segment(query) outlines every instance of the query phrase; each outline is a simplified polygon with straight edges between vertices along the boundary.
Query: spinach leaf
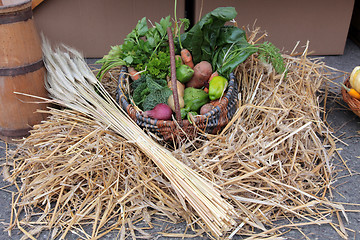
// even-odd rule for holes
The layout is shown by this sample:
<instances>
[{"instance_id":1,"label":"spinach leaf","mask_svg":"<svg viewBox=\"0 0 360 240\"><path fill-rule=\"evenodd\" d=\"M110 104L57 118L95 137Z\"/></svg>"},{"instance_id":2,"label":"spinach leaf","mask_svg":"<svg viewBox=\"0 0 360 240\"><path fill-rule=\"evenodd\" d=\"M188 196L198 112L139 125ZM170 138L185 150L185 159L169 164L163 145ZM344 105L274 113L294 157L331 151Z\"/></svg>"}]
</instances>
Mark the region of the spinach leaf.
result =
<instances>
[{"instance_id":1,"label":"spinach leaf","mask_svg":"<svg viewBox=\"0 0 360 240\"><path fill-rule=\"evenodd\" d=\"M235 18L237 13L233 7L220 7L207 14L187 32L181 35L182 46L191 51L193 58L194 64L204 61L211 62L214 70L218 71L219 74L226 77L240 64L253 54L258 53L261 60L272 64L276 71L280 73L286 70L283 59L277 48L271 44L267 43L252 45L247 42L245 31L234 26L224 26L226 22Z\"/></svg>"},{"instance_id":2,"label":"spinach leaf","mask_svg":"<svg viewBox=\"0 0 360 240\"><path fill-rule=\"evenodd\" d=\"M237 27L233 26L223 26L222 28L221 26L219 33L216 43L217 46L222 46L226 44L231 44L235 43L248 44L245 31Z\"/></svg>"},{"instance_id":3,"label":"spinach leaf","mask_svg":"<svg viewBox=\"0 0 360 240\"><path fill-rule=\"evenodd\" d=\"M187 32L181 35L182 46L187 49L192 53L193 57L194 64L204 60L205 61L211 62L212 56L215 49L218 36L221 28L226 22L231 20L236 17L237 13L234 7L220 7L207 14L196 24Z\"/></svg>"},{"instance_id":4,"label":"spinach leaf","mask_svg":"<svg viewBox=\"0 0 360 240\"><path fill-rule=\"evenodd\" d=\"M245 31L234 26L223 26L220 30L218 38L216 43L217 47L213 55L212 64L213 68L217 70L219 74L223 76L227 76L241 63L245 60L252 54L257 51L253 49L249 49L250 44L247 41Z\"/></svg>"}]
</instances>

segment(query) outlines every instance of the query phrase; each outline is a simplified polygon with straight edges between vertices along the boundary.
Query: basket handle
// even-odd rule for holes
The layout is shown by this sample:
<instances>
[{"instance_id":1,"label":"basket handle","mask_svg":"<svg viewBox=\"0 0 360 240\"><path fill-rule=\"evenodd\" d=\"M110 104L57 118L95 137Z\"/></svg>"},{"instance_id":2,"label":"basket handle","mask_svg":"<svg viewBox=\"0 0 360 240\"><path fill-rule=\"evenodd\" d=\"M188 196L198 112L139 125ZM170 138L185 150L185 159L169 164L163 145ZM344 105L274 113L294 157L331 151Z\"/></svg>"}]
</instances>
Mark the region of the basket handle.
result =
<instances>
[{"instance_id":1,"label":"basket handle","mask_svg":"<svg viewBox=\"0 0 360 240\"><path fill-rule=\"evenodd\" d=\"M178 92L177 87L176 71L175 56L174 42L172 32L170 27L167 28L167 29L169 45L170 57L171 77L171 82L173 91L173 95L175 107L175 113L177 122L180 124L182 123L181 119L181 115L180 108Z\"/></svg>"}]
</instances>

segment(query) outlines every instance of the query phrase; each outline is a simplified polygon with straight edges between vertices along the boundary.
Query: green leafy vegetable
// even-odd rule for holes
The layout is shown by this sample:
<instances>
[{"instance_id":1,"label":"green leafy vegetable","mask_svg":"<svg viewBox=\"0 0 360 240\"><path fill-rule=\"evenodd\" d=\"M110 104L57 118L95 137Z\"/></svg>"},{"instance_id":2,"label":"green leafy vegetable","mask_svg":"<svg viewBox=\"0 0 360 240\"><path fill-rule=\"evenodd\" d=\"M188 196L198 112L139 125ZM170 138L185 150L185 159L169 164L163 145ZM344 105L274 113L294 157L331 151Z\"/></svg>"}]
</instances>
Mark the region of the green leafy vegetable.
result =
<instances>
[{"instance_id":1,"label":"green leafy vegetable","mask_svg":"<svg viewBox=\"0 0 360 240\"><path fill-rule=\"evenodd\" d=\"M211 62L213 53L216 47L216 42L221 28L226 22L235 18L237 14L235 8L231 7L220 7L207 14L196 24L187 32L181 35L181 42L183 47L187 49L192 53L193 57L194 64L198 63L203 60L206 61Z\"/></svg>"},{"instance_id":2,"label":"green leafy vegetable","mask_svg":"<svg viewBox=\"0 0 360 240\"><path fill-rule=\"evenodd\" d=\"M126 37L123 44L111 47L110 52L97 62L98 63L103 65L97 75L98 79L102 79L105 73L109 71L112 68L122 65L133 66L138 71L146 71L155 78L161 78L157 74L161 73L162 78L168 74L169 58L166 29L171 26L170 16L162 19L152 27L148 28L146 16L140 20L139 20L136 26ZM162 69L155 71L154 68L162 65Z\"/></svg>"},{"instance_id":3,"label":"green leafy vegetable","mask_svg":"<svg viewBox=\"0 0 360 240\"><path fill-rule=\"evenodd\" d=\"M153 77L155 77L161 79L165 79L168 74L169 76L170 72L170 56L169 51L165 52L159 51L158 54L154 54L153 56L148 63L144 64L139 64L137 68L141 71L146 69L148 74L149 74Z\"/></svg>"},{"instance_id":4,"label":"green leafy vegetable","mask_svg":"<svg viewBox=\"0 0 360 240\"><path fill-rule=\"evenodd\" d=\"M230 72L234 70L237 66L248 58L252 54L257 50L248 48L252 45L247 42L245 31L234 26L224 26L220 29L217 41L217 47L213 54L212 64L214 69L218 70L219 75L225 76L229 76Z\"/></svg>"},{"instance_id":5,"label":"green leafy vegetable","mask_svg":"<svg viewBox=\"0 0 360 240\"><path fill-rule=\"evenodd\" d=\"M138 107L144 111L151 110L159 103L166 103L168 98L172 93L172 89L168 88L166 80L158 79L154 79L147 75L143 75L141 78L133 82L132 87L134 89L133 94L133 99L135 103Z\"/></svg>"},{"instance_id":6,"label":"green leafy vegetable","mask_svg":"<svg viewBox=\"0 0 360 240\"><path fill-rule=\"evenodd\" d=\"M249 56L255 53L259 53L259 58L263 61L272 64L275 70L279 73L285 72L285 67L283 59L278 49L272 44L268 42L254 45L248 43L245 32L237 27L233 26L224 26L226 22L235 18L237 14L234 8L230 7L220 7L207 14L187 32L181 36L181 40L183 47L191 51L194 63L205 61L211 62L214 70L218 71L219 74L226 77L241 63L246 60Z\"/></svg>"},{"instance_id":7,"label":"green leafy vegetable","mask_svg":"<svg viewBox=\"0 0 360 240\"><path fill-rule=\"evenodd\" d=\"M262 44L258 45L259 58L264 62L269 63L271 63L277 73L281 73L285 72L286 69L282 55L280 54L280 50L270 42L265 42Z\"/></svg>"},{"instance_id":8,"label":"green leafy vegetable","mask_svg":"<svg viewBox=\"0 0 360 240\"><path fill-rule=\"evenodd\" d=\"M219 74L223 76L227 76L240 64L244 61L251 55L255 53L259 53L259 59L266 63L270 63L274 68L277 73L282 73L285 71L285 67L284 60L279 51L273 44L269 42L265 42L261 44L256 44L254 45L247 43L238 42L231 45L227 44L217 50L214 56L213 63Z\"/></svg>"}]
</instances>

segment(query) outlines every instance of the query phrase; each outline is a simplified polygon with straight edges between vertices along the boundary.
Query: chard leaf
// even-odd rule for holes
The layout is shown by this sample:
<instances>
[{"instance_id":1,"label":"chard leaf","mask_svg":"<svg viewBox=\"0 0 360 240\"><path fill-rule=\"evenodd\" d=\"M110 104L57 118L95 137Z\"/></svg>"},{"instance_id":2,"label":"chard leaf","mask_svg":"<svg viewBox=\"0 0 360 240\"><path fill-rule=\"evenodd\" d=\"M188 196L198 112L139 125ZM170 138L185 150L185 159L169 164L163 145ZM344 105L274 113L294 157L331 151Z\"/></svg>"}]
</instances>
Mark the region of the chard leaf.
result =
<instances>
[{"instance_id":1,"label":"chard leaf","mask_svg":"<svg viewBox=\"0 0 360 240\"><path fill-rule=\"evenodd\" d=\"M213 55L212 64L214 69L216 69L220 75L224 76L228 76L239 64L246 60L247 57L256 52L256 49L249 48L250 44L246 41L246 35L244 31L234 26L223 26L220 30L219 35L217 39L217 47Z\"/></svg>"},{"instance_id":2,"label":"chard leaf","mask_svg":"<svg viewBox=\"0 0 360 240\"><path fill-rule=\"evenodd\" d=\"M246 35L245 31L234 26L223 26L220 30L219 35L217 39L216 45L218 46L222 46L226 44L231 44L241 42L239 43L247 44Z\"/></svg>"},{"instance_id":3,"label":"chard leaf","mask_svg":"<svg viewBox=\"0 0 360 240\"><path fill-rule=\"evenodd\" d=\"M211 62L212 55L215 49L218 36L221 28L226 22L231 20L235 18L237 14L235 8L231 7L219 7L206 15L186 33L182 34L181 40L183 47L187 49L192 52L193 56L193 60L195 64L203 60Z\"/></svg>"}]
</instances>

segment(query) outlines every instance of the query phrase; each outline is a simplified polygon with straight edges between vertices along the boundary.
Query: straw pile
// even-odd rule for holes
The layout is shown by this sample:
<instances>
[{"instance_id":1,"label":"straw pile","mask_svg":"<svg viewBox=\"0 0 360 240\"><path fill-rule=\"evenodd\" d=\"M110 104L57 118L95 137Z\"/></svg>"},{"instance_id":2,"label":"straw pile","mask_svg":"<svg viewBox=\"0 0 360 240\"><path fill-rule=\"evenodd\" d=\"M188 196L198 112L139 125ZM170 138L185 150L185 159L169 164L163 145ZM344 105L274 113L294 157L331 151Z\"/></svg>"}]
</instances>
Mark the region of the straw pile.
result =
<instances>
[{"instance_id":1,"label":"straw pile","mask_svg":"<svg viewBox=\"0 0 360 240\"><path fill-rule=\"evenodd\" d=\"M288 69L286 76L275 74L271 67L259 61L255 54L237 68L236 75L240 81L240 104L237 113L221 134L215 136L206 134L172 151L172 155L219 188L222 196L233 208L232 219L237 222L227 233L226 238L238 234L253 239L263 239L270 236L280 236L280 228L296 228L310 224L329 224L345 239L347 235L341 219L341 213L346 218L343 207L333 203L326 198L333 178L332 159L336 146L331 133L322 120L318 91L330 73L321 61L308 59L306 51L299 57L284 55ZM152 227L152 222L160 216L174 222L184 219L195 233L191 235L183 234L159 233L165 236L190 237L204 232L213 237L218 237L194 208L173 186L172 182L141 148L107 128L101 123L77 111L52 109L49 120L35 127L32 133L16 151L12 180L21 180L13 202L13 212L9 230L18 227L27 238L47 229L51 229L52 237L61 236L65 238L69 231L74 232L84 239L97 239L111 231L118 231L121 238L151 238L156 237L137 225L140 221ZM338 224L332 223L328 218L332 213L339 217ZM276 220L288 220L284 226L276 226ZM90 225L90 230L86 231L86 225ZM116 70L112 75L116 80ZM295 217L301 222L293 222Z\"/></svg>"}]
</instances>

